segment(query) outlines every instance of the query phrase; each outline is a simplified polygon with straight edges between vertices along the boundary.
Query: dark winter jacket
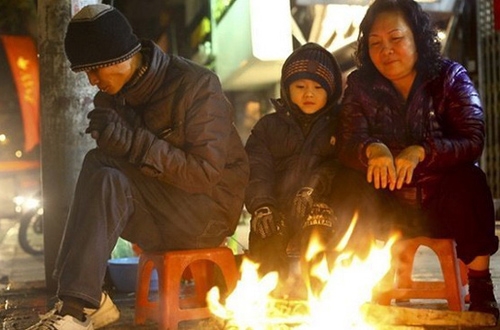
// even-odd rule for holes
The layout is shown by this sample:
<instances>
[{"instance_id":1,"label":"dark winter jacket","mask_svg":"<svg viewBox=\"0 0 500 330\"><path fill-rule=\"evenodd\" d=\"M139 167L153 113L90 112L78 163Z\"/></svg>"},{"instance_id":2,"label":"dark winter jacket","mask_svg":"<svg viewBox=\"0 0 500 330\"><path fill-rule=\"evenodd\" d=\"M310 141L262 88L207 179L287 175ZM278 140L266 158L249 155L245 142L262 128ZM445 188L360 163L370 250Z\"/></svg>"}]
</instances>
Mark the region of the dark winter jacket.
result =
<instances>
[{"instance_id":1,"label":"dark winter jacket","mask_svg":"<svg viewBox=\"0 0 500 330\"><path fill-rule=\"evenodd\" d=\"M279 210L287 218L291 219L293 200L298 191L303 187L309 187L314 189L315 202L325 201L330 198L333 181L338 169L338 162L336 154L336 126L338 103L342 89L342 80L340 67L333 55L323 48L313 43L308 43L296 49L287 59L283 65L280 83L280 98L271 100L276 112L263 116L253 128L245 146L250 161L250 179L245 196L245 206L251 214L257 209L263 206L270 206ZM311 56L311 50L324 53L317 58L328 59L332 62L326 66L332 71L335 88L328 97L327 104L314 114L306 114L295 104L291 100L290 94L284 78L284 72L292 63L298 59L304 60Z\"/></svg>"},{"instance_id":2,"label":"dark winter jacket","mask_svg":"<svg viewBox=\"0 0 500 330\"><path fill-rule=\"evenodd\" d=\"M251 170L250 181L246 191L245 205L251 214L258 208L265 205L273 206L287 214L291 211L291 205L293 198L300 188L306 186L314 188L326 194L328 190L328 181L333 178L336 169L334 125L335 116L334 107L325 108L312 120L309 134L305 136L293 111L285 107L281 100L273 100L276 111L261 118L252 130L245 147L249 157Z\"/></svg>"},{"instance_id":3,"label":"dark winter jacket","mask_svg":"<svg viewBox=\"0 0 500 330\"><path fill-rule=\"evenodd\" d=\"M112 106L127 112L134 122L135 130L129 161L137 166L145 175L154 177L163 182L181 189L189 193L208 195L227 211L228 226L233 232L236 227L241 213L245 189L249 176L248 160L240 138L233 124L233 109L223 93L217 76L209 70L180 57L166 54L151 42L143 41L143 54L148 57L149 66L146 72L133 84L125 86L115 97L99 92L95 99L95 106Z\"/></svg>"},{"instance_id":4,"label":"dark winter jacket","mask_svg":"<svg viewBox=\"0 0 500 330\"><path fill-rule=\"evenodd\" d=\"M442 175L452 167L465 164L474 164L479 158L483 150L485 134L483 111L478 94L463 65L444 59L441 71L437 77L430 79L417 77L407 102L403 101L389 81L381 76L371 78L361 75L359 71L354 71L348 78L340 115L339 132L339 158L344 164L365 172L367 167L366 148L372 142L381 142L388 146L395 157L406 146L421 145L425 150L425 159L416 168L411 186L419 188L423 200L433 192Z\"/></svg>"}]
</instances>

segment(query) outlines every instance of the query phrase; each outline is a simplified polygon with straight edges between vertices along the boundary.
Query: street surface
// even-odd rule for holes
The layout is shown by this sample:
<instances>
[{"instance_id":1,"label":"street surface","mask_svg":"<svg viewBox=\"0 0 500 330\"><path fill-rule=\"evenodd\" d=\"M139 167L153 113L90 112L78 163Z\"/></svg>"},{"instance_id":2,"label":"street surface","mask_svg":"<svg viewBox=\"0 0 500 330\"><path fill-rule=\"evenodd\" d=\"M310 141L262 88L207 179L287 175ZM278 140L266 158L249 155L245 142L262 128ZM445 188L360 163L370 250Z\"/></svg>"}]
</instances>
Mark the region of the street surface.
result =
<instances>
[{"instance_id":1,"label":"street surface","mask_svg":"<svg viewBox=\"0 0 500 330\"><path fill-rule=\"evenodd\" d=\"M52 306L55 301L55 297L45 291L45 277L43 257L35 257L23 252L17 241L17 232L19 225L15 221L7 219L0 219L0 330L23 330L37 321L38 315L47 312L47 306ZM157 325L151 322L142 326L134 326L134 293L128 293L110 292L114 301L121 310L121 319L114 324L104 328L104 330L112 329L121 330L134 329L157 330ZM440 268L436 258L430 250L420 248L415 263L415 273L417 278L434 279L442 278L440 274ZM497 300L500 300L500 251L493 256L491 263L491 267ZM181 324L180 329L191 330L209 330L210 323L191 323ZM482 328L476 327L470 328L458 327L431 327L427 329L481 329L500 330L500 324L495 327ZM442 302L435 302L431 305L424 305L424 308L446 309L446 305ZM247 236L240 232L235 236L240 240ZM497 235L500 235L500 222L497 222ZM245 226L240 229L245 231L249 228ZM239 246L245 246L244 242L239 242Z\"/></svg>"}]
</instances>

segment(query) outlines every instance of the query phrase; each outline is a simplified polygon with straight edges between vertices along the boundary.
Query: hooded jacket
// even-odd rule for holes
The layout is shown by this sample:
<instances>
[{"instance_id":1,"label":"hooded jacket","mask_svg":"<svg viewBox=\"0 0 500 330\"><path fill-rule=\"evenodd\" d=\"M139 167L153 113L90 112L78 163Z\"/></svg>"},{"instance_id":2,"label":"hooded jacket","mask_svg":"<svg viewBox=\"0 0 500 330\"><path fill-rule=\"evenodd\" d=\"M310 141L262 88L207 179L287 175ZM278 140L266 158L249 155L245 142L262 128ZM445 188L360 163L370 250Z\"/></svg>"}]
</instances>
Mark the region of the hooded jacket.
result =
<instances>
[{"instance_id":1,"label":"hooded jacket","mask_svg":"<svg viewBox=\"0 0 500 330\"><path fill-rule=\"evenodd\" d=\"M240 138L233 123L233 109L223 93L218 78L213 72L186 59L165 53L156 45L149 41L143 41L144 56L148 57L149 66L143 75L132 83L127 84L116 96L110 96L100 92L95 96L95 106L110 106L122 112L128 118L135 130L129 161L137 166L144 175L155 177L166 184L174 186L192 194L204 194L209 196L227 211L228 236L232 234L236 228L242 210L244 194L249 172L247 157ZM172 210L173 214L183 210Z\"/></svg>"},{"instance_id":2,"label":"hooded jacket","mask_svg":"<svg viewBox=\"0 0 500 330\"><path fill-rule=\"evenodd\" d=\"M329 98L326 106L314 114L306 115L290 100L290 96L282 78L281 85L280 98L271 100L276 111L262 117L253 128L245 146L249 159L251 171L249 184L246 191L245 203L247 210L252 213L261 206L273 206L286 215L290 212L293 199L298 190L303 187L311 187L315 189L322 195L328 195L329 182L333 179L336 171L335 138L335 125L337 105L340 92ZM339 71L335 74L337 86L341 91L341 73L334 56L321 48ZM299 53L304 50L303 46L298 49L288 58L283 67Z\"/></svg>"},{"instance_id":3,"label":"hooded jacket","mask_svg":"<svg viewBox=\"0 0 500 330\"><path fill-rule=\"evenodd\" d=\"M371 78L363 76L358 70L349 75L340 114L339 135L339 159L348 166L366 172L367 166L366 147L372 142L381 142L388 146L394 156L409 145L422 145L425 150L425 159L417 165L410 186L419 188L422 202L434 192L443 174L451 168L456 166L476 163L481 155L484 145L485 132L483 111L478 94L464 67L458 63L447 60L443 60L440 74L433 78L417 77L407 101L403 102L389 81L381 76Z\"/></svg>"}]
</instances>

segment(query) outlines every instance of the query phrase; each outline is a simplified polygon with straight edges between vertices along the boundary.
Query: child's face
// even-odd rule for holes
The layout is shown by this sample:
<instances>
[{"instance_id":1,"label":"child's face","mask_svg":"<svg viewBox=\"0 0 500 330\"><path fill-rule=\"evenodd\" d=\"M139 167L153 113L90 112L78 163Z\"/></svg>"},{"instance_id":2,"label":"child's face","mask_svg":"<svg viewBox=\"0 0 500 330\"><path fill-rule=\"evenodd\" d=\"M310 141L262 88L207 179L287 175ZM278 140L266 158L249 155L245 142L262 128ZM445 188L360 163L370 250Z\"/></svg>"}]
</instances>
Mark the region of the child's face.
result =
<instances>
[{"instance_id":1,"label":"child's face","mask_svg":"<svg viewBox=\"0 0 500 330\"><path fill-rule=\"evenodd\" d=\"M320 110L326 105L327 101L327 93L325 89L317 82L313 80L307 79L300 79L291 83L289 87L289 91L292 102L298 106L305 114L312 114Z\"/></svg>"}]
</instances>

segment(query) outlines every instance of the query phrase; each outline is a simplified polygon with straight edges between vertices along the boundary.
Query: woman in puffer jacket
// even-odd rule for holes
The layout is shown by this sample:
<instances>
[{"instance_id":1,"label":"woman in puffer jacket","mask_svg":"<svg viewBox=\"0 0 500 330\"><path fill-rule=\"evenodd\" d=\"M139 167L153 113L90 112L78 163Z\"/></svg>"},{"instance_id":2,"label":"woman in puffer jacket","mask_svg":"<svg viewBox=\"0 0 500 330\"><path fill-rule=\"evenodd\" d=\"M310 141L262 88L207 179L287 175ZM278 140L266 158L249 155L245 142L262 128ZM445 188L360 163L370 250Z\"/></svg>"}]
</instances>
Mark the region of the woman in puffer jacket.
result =
<instances>
[{"instance_id":1,"label":"woman in puffer jacket","mask_svg":"<svg viewBox=\"0 0 500 330\"><path fill-rule=\"evenodd\" d=\"M469 309L491 313L498 318L498 307L494 296L489 269L489 258L498 250L498 239L495 235L494 207L491 193L484 174L477 163L483 150L485 137L484 116L478 93L463 66L441 57L439 41L428 16L414 0L376 0L368 10L361 24L357 51L358 69L349 75L340 113L339 134L339 159L354 170L343 176L344 181L357 180L356 196L365 195L364 204L379 200L385 207L377 221L364 224L379 235L388 235L398 230L406 237L421 235L456 239L458 257L468 266L469 284L471 303Z\"/></svg>"}]
</instances>

